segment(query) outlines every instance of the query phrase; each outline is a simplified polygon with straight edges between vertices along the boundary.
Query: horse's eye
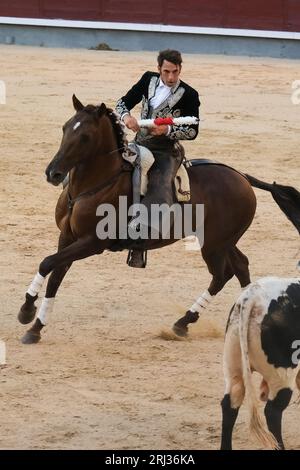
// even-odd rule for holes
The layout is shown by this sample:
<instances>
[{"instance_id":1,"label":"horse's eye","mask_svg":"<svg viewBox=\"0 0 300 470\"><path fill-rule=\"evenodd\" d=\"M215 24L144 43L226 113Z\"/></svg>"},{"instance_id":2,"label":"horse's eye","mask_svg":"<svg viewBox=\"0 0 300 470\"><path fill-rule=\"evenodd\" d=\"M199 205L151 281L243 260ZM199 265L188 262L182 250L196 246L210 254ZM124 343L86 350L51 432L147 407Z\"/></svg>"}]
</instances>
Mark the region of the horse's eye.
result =
<instances>
[{"instance_id":1,"label":"horse's eye","mask_svg":"<svg viewBox=\"0 0 300 470\"><path fill-rule=\"evenodd\" d=\"M89 140L89 136L86 134L82 134L80 137L82 143L87 143Z\"/></svg>"}]
</instances>

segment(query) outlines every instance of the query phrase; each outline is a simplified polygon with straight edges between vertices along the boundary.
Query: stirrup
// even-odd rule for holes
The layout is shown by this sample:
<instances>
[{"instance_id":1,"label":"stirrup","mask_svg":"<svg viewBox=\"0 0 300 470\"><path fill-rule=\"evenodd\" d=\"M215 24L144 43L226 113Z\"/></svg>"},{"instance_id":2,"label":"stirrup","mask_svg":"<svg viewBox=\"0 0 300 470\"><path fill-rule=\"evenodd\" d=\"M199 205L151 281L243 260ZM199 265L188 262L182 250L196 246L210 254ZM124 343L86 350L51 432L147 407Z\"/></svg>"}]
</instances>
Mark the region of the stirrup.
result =
<instances>
[{"instance_id":1,"label":"stirrup","mask_svg":"<svg viewBox=\"0 0 300 470\"><path fill-rule=\"evenodd\" d=\"M130 228L135 231L139 231L140 229L140 223L136 221L137 217L138 216L136 216L132 218L128 225L128 229Z\"/></svg>"},{"instance_id":2,"label":"stirrup","mask_svg":"<svg viewBox=\"0 0 300 470\"><path fill-rule=\"evenodd\" d=\"M141 268L145 268L147 263L147 250L129 250L128 252L127 263L130 267Z\"/></svg>"}]
</instances>

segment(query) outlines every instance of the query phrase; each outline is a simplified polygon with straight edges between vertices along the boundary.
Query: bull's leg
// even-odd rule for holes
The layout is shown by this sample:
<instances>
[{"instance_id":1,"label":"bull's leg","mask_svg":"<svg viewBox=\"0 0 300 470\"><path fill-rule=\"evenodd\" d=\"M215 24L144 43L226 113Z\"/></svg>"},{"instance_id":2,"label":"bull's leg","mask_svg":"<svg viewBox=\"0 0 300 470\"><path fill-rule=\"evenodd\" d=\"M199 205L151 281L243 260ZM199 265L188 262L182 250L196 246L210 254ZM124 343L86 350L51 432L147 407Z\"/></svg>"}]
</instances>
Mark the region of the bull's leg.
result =
<instances>
[{"instance_id":1,"label":"bull's leg","mask_svg":"<svg viewBox=\"0 0 300 470\"><path fill-rule=\"evenodd\" d=\"M203 249L203 257L207 264L209 271L213 277L209 287L204 293L200 295L196 301L185 314L185 315L178 320L173 327L173 331L180 336L186 336L188 332L188 323L194 323L198 320L201 313L203 313L218 292L222 290L227 281L232 278L234 274L226 252L217 252L207 255Z\"/></svg>"},{"instance_id":2,"label":"bull's leg","mask_svg":"<svg viewBox=\"0 0 300 470\"><path fill-rule=\"evenodd\" d=\"M244 399L245 393L245 387L243 379L242 365L238 331L236 323L230 323L230 320L233 310L231 310L225 339L223 359L223 367L225 383L225 390L223 400L221 401L222 413L222 427L221 450L232 450L232 435L234 426L238 415L239 409Z\"/></svg>"},{"instance_id":3,"label":"bull's leg","mask_svg":"<svg viewBox=\"0 0 300 470\"><path fill-rule=\"evenodd\" d=\"M42 286L41 280L45 280L46 276L51 273L47 287L45 299L43 301L36 321L32 328L26 333L22 340L25 343L34 343L39 341L40 337L40 332L46 322L47 317L53 308L54 300L55 295L66 273L73 261L85 258L96 254L100 254L103 250L99 245L99 240L94 237L89 236L78 240L72 243L68 246L60 250L55 254L45 258L40 265L39 270L32 283L29 289L31 293L37 297L39 291ZM27 301L27 291L25 304L21 308L19 319L22 311L24 312L24 307Z\"/></svg>"},{"instance_id":4,"label":"bull's leg","mask_svg":"<svg viewBox=\"0 0 300 470\"><path fill-rule=\"evenodd\" d=\"M221 402L222 412L222 429L221 446L221 450L232 450L232 436L234 425L236 421L239 411L239 407L232 407L231 401L230 394L225 394Z\"/></svg>"},{"instance_id":5,"label":"bull's leg","mask_svg":"<svg viewBox=\"0 0 300 470\"><path fill-rule=\"evenodd\" d=\"M269 431L273 434L277 441L280 449L284 451L284 446L282 438L282 414L285 409L288 405L290 401L292 394L292 390L289 388L282 388L278 392L273 400L268 400L264 410L265 415Z\"/></svg>"}]
</instances>

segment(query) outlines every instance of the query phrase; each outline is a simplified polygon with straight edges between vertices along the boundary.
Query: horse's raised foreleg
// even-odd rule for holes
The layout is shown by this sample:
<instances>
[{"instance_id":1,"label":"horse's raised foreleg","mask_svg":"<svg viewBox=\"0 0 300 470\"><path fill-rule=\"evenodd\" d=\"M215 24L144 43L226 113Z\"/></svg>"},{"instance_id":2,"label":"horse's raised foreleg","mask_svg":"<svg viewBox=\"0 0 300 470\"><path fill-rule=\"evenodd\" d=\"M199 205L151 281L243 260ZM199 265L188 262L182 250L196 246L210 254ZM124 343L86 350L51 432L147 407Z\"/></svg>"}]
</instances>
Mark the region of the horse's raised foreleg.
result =
<instances>
[{"instance_id":1,"label":"horse's raised foreleg","mask_svg":"<svg viewBox=\"0 0 300 470\"><path fill-rule=\"evenodd\" d=\"M102 253L104 250L103 246L100 245L100 241L95 235L91 236L87 236L83 238L80 238L61 250L56 253L45 258L41 263L39 267L39 274L45 278L47 275L55 269L61 266L66 266L77 260L83 259L93 255Z\"/></svg>"},{"instance_id":2,"label":"horse's raised foreleg","mask_svg":"<svg viewBox=\"0 0 300 470\"><path fill-rule=\"evenodd\" d=\"M50 276L47 284L46 293L38 312L37 318L35 322L31 328L25 333L21 340L23 344L30 344L37 343L41 337L40 333L42 329L46 324L49 316L53 309L54 305L55 296L65 276L71 265L71 264L65 266L61 266L53 270Z\"/></svg>"},{"instance_id":3,"label":"horse's raised foreleg","mask_svg":"<svg viewBox=\"0 0 300 470\"><path fill-rule=\"evenodd\" d=\"M73 261L85 258L102 252L104 249L99 247L99 240L93 236L89 236L78 240L60 250L56 254L46 257L41 263L38 272L30 286L26 294L26 302L21 308L18 318L23 323L29 323L34 317L36 307L33 305L38 293L42 286L43 282L48 274L51 273L48 283L45 297L41 305L36 322L30 330L25 335L22 340L25 343L31 343L38 342L40 338L40 331L46 323L47 319L53 308L55 295L66 273ZM34 306L34 311L31 307Z\"/></svg>"},{"instance_id":4,"label":"horse's raised foreleg","mask_svg":"<svg viewBox=\"0 0 300 470\"><path fill-rule=\"evenodd\" d=\"M34 319L37 307L34 305L36 300L46 278L38 272L34 278L26 293L25 302L22 306L19 312L18 316L18 320L23 324L28 324ZM58 244L58 252L69 245L75 241L71 236L71 234L67 235L62 232L59 237ZM58 285L56 291L62 281L63 276Z\"/></svg>"},{"instance_id":5,"label":"horse's raised foreleg","mask_svg":"<svg viewBox=\"0 0 300 470\"><path fill-rule=\"evenodd\" d=\"M188 330L188 324L196 322L212 301L217 293L222 290L227 281L233 277L234 273L228 256L228 252L220 252L207 255L203 249L202 253L209 270L213 277L208 289L199 296L196 301L185 314L185 315L178 320L173 326L173 331L180 336L187 336Z\"/></svg>"}]
</instances>

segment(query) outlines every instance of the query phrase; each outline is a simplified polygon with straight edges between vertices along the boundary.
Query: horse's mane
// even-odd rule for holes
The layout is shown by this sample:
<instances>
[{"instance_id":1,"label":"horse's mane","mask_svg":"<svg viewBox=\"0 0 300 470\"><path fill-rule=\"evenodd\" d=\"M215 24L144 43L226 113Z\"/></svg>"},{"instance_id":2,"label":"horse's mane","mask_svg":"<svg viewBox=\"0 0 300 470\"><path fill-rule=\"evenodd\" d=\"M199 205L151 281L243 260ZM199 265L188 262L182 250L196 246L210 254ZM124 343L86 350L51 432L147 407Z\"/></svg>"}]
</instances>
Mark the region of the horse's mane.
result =
<instances>
[{"instance_id":1,"label":"horse's mane","mask_svg":"<svg viewBox=\"0 0 300 470\"><path fill-rule=\"evenodd\" d=\"M117 139L117 145L119 149L122 149L127 147L128 142L126 138L125 126L121 120L120 121L120 117L113 109L109 108L106 108L106 114L109 119L110 119L113 129L114 132ZM88 113L89 114L94 114L97 108L97 106L89 104L90 105L85 106L84 111Z\"/></svg>"},{"instance_id":2,"label":"horse's mane","mask_svg":"<svg viewBox=\"0 0 300 470\"><path fill-rule=\"evenodd\" d=\"M108 116L110 120L117 139L117 144L119 149L121 149L125 147L127 147L128 142L126 138L125 127L125 126L121 120L119 115L111 109L107 107L107 116Z\"/></svg>"}]
</instances>

